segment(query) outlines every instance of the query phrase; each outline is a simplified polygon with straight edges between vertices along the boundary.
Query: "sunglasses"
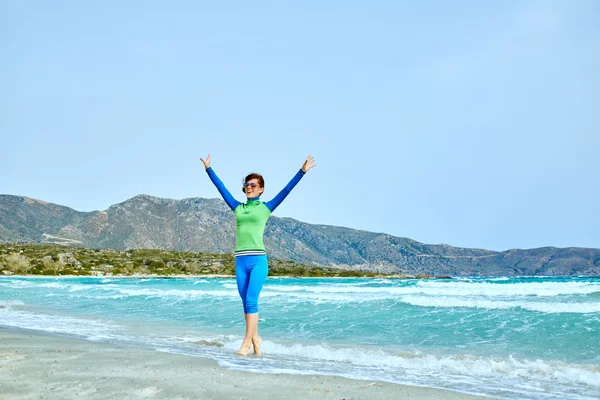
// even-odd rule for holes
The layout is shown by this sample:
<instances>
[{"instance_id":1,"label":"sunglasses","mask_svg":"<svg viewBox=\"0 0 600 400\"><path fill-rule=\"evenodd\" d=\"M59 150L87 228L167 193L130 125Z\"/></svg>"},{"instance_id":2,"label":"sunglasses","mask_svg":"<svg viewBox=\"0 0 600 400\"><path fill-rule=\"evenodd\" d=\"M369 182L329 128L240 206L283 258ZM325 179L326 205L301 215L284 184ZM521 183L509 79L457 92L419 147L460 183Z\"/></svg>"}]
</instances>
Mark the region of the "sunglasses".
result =
<instances>
[{"instance_id":1,"label":"sunglasses","mask_svg":"<svg viewBox=\"0 0 600 400\"><path fill-rule=\"evenodd\" d=\"M253 189L257 187L259 187L259 185L255 183L244 183L243 186L244 188L251 187Z\"/></svg>"}]
</instances>

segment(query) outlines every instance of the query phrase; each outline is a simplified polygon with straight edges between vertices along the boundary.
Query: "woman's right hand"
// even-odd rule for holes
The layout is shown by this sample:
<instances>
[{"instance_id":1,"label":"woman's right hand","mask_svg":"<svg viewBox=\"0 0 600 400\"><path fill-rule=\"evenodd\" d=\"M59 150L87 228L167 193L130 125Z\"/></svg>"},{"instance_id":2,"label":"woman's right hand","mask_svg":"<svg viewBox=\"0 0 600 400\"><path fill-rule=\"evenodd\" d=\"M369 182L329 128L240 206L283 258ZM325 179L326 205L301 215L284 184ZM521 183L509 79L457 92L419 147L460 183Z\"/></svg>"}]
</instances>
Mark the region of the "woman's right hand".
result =
<instances>
[{"instance_id":1,"label":"woman's right hand","mask_svg":"<svg viewBox=\"0 0 600 400\"><path fill-rule=\"evenodd\" d=\"M207 169L210 168L210 153L209 153L206 159L200 158L200 159L204 165L206 170Z\"/></svg>"}]
</instances>

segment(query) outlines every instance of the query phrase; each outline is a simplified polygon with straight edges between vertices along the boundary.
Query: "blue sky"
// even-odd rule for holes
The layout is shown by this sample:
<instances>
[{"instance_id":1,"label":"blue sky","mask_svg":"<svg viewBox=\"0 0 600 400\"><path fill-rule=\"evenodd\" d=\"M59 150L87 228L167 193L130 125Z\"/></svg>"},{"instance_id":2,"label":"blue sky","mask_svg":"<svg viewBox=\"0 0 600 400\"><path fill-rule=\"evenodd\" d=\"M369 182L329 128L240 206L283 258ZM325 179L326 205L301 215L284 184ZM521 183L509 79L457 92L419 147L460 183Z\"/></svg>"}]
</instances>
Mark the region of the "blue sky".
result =
<instances>
[{"instance_id":1,"label":"blue sky","mask_svg":"<svg viewBox=\"0 0 600 400\"><path fill-rule=\"evenodd\" d=\"M274 214L311 223L343 226L411 238L421 242L498 250L552 246L600 247L600 162L600 1L394 1L190 2L114 1L92 2L68 1L43 2L7 0L0 3L0 148L0 193L27 196L85 211L101 210L142 193L175 199L218 196L198 160L210 152L214 169L239 200L243 200L241 181L247 172L261 172L266 180L265 200L269 200L294 174L309 153L317 164Z\"/></svg>"}]
</instances>

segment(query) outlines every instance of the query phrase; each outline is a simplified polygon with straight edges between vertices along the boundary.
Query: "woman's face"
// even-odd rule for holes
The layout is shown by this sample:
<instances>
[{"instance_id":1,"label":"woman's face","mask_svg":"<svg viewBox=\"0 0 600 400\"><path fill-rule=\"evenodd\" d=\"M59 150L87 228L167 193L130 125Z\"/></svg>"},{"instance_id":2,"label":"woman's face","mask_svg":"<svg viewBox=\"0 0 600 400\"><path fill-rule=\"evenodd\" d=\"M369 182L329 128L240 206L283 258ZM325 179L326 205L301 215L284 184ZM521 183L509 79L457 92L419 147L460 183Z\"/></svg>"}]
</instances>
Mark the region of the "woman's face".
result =
<instances>
[{"instance_id":1,"label":"woman's face","mask_svg":"<svg viewBox=\"0 0 600 400\"><path fill-rule=\"evenodd\" d=\"M254 178L245 183L244 187L244 191L246 194L247 198L254 198L258 197L262 194L263 190L264 189L259 186L258 179Z\"/></svg>"}]
</instances>

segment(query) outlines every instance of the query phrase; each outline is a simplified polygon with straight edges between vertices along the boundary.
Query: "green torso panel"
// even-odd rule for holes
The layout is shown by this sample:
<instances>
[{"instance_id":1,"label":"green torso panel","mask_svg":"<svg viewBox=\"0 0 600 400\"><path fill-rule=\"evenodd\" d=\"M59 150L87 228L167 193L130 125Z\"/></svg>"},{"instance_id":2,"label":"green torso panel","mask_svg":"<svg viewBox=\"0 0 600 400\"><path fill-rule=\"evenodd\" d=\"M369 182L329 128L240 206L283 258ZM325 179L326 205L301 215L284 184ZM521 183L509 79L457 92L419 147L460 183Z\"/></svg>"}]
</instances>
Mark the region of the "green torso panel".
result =
<instances>
[{"instance_id":1,"label":"green torso panel","mask_svg":"<svg viewBox=\"0 0 600 400\"><path fill-rule=\"evenodd\" d=\"M263 236L267 220L270 216L271 212L265 204L258 200L248 200L246 204L241 204L235 208L234 212L236 219L236 244L235 251L254 250L265 250L263 242Z\"/></svg>"}]
</instances>

